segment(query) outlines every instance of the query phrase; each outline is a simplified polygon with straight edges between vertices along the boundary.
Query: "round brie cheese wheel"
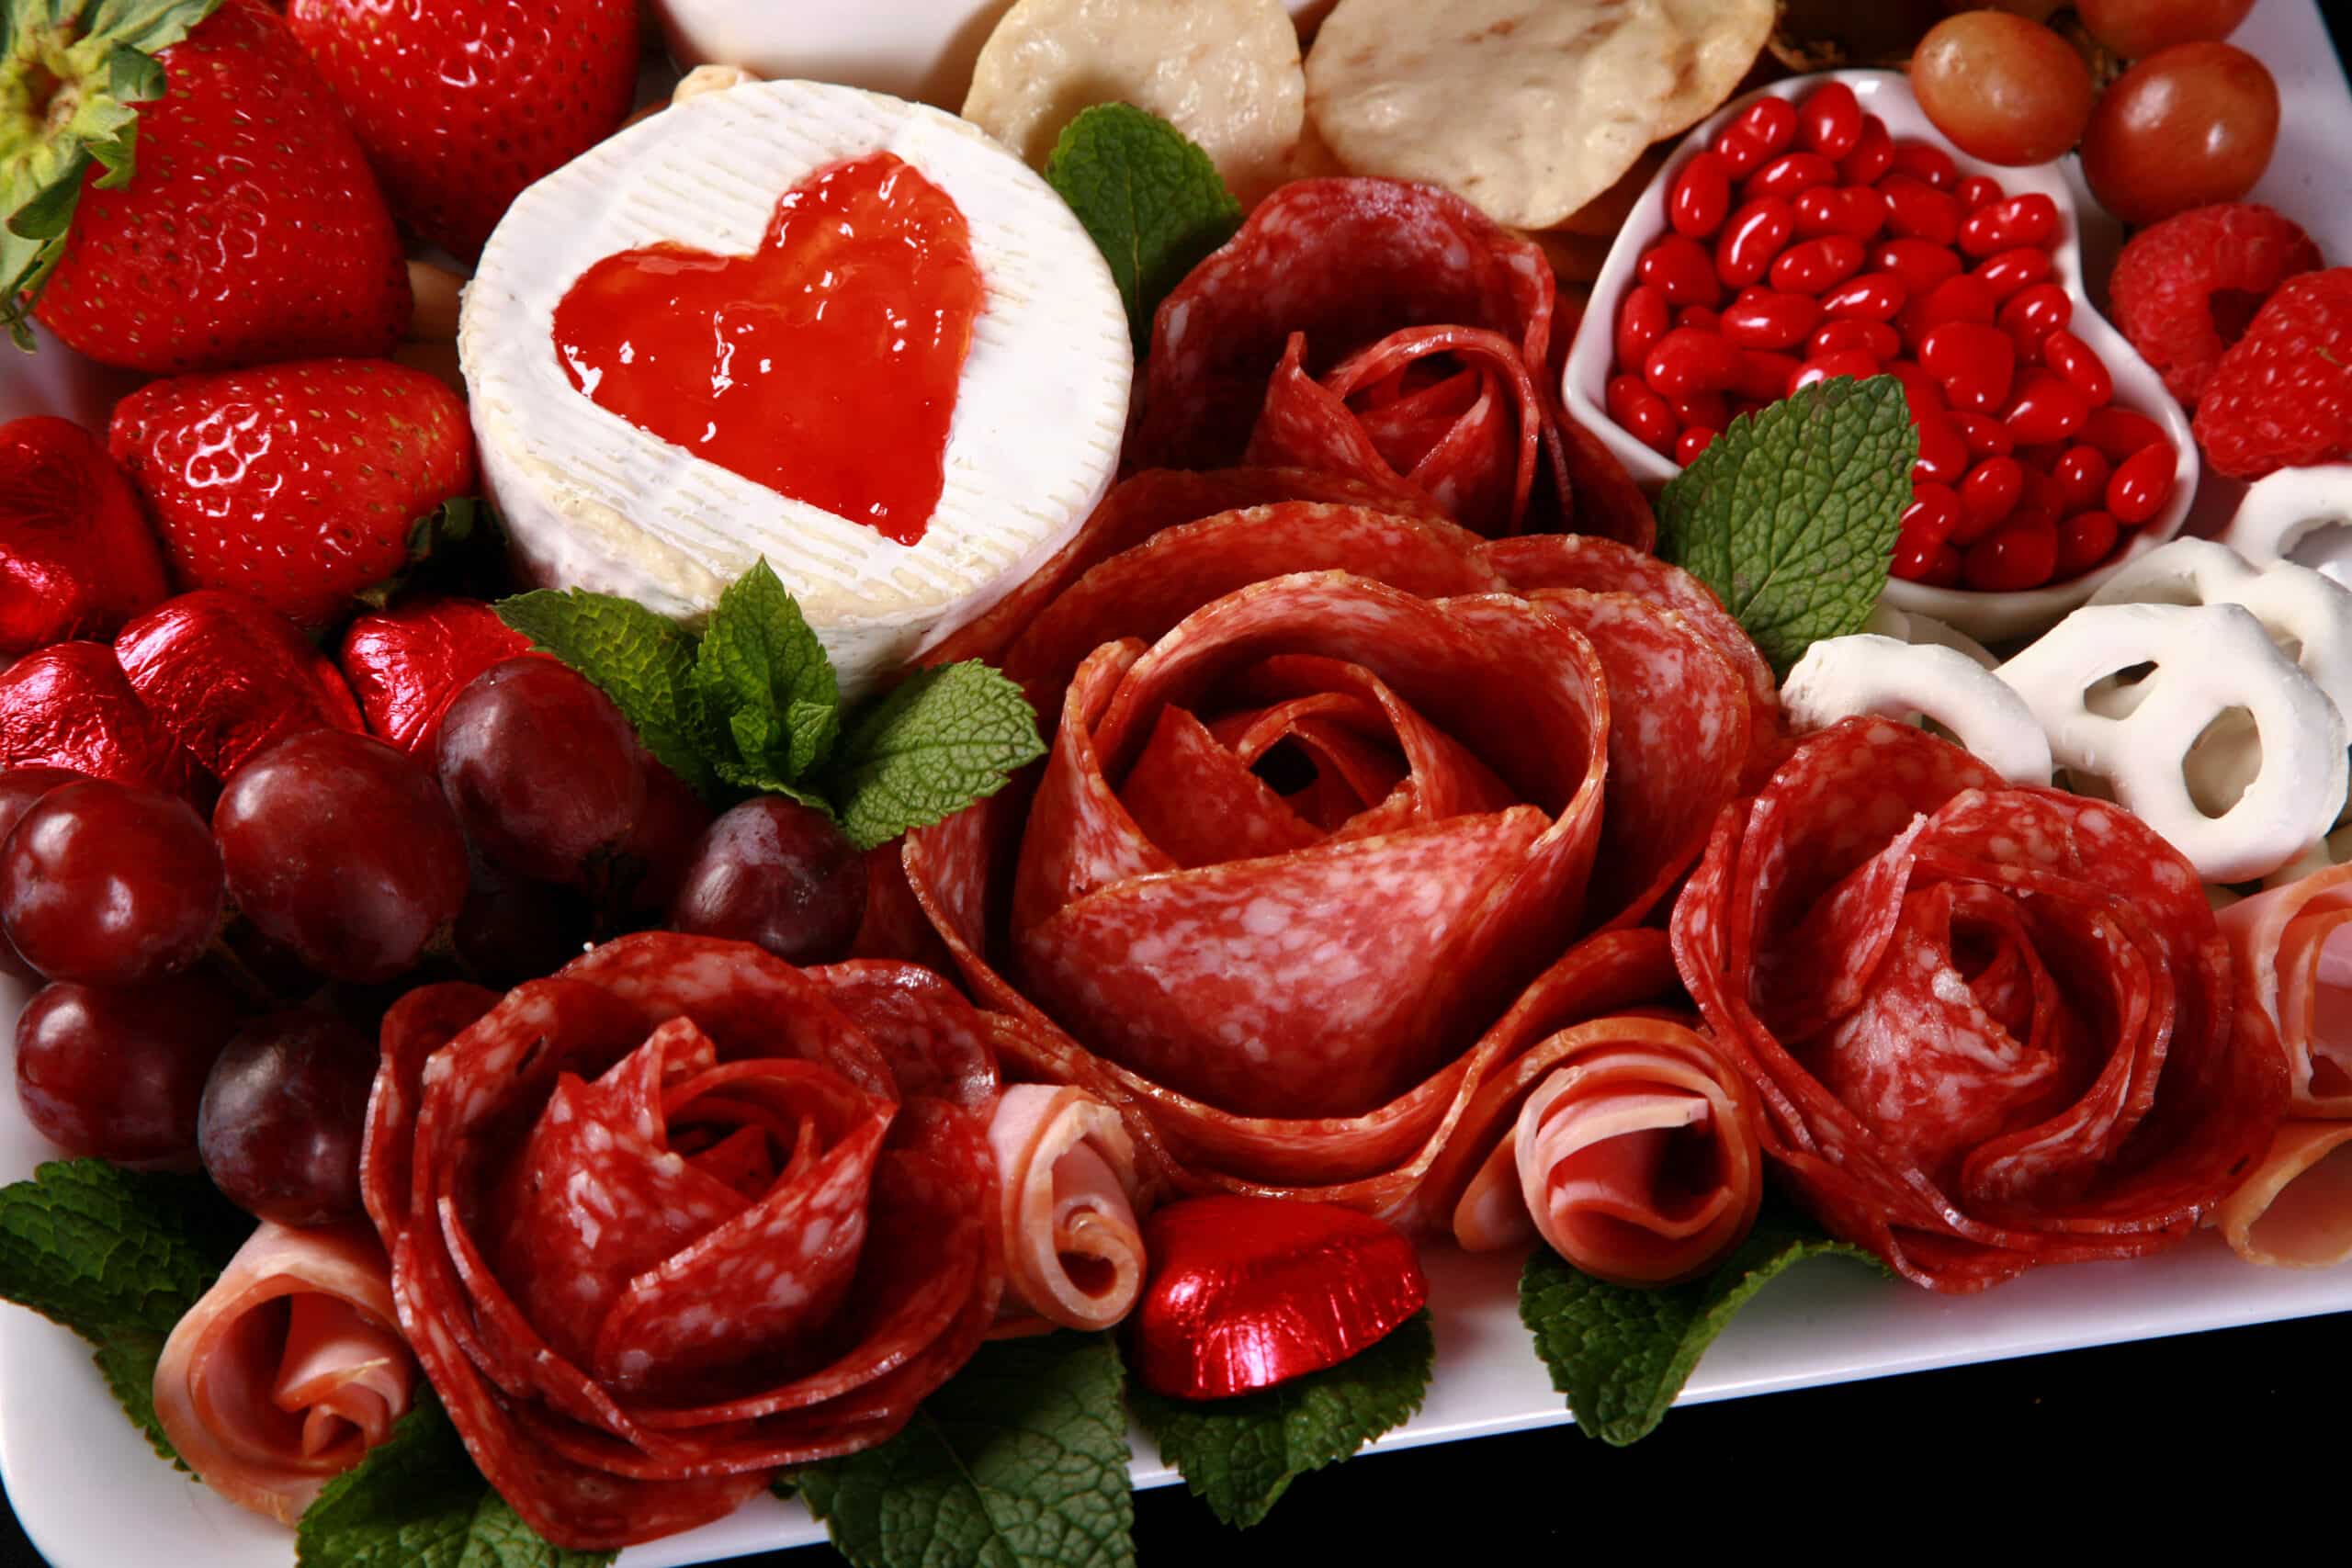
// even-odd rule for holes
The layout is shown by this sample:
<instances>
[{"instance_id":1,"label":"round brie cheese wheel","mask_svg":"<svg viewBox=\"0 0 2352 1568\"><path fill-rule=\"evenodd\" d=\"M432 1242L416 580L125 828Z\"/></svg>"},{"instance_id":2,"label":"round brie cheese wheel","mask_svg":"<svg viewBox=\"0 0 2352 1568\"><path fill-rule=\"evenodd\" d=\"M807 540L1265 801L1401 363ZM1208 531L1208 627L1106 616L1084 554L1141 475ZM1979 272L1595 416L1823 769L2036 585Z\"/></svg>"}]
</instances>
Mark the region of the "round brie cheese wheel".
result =
<instances>
[{"instance_id":1,"label":"round brie cheese wheel","mask_svg":"<svg viewBox=\"0 0 2352 1568\"><path fill-rule=\"evenodd\" d=\"M854 696L991 606L1066 543L1110 485L1118 459L1134 367L1125 313L1105 261L1065 203L1035 172L972 126L938 109L844 86L784 80L747 85L663 110L602 143L523 193L494 231L465 295L458 340L486 486L505 524L518 570L535 583L625 595L691 625L708 613L726 586L763 556L797 601L833 662L845 696ZM894 154L948 196L961 211L984 294L961 372L944 451L944 489L919 541L911 546L719 467L610 412L571 384L552 339L555 310L577 278L607 255L667 242L718 254L759 250L784 195L819 170L877 152Z\"/></svg>"}]
</instances>

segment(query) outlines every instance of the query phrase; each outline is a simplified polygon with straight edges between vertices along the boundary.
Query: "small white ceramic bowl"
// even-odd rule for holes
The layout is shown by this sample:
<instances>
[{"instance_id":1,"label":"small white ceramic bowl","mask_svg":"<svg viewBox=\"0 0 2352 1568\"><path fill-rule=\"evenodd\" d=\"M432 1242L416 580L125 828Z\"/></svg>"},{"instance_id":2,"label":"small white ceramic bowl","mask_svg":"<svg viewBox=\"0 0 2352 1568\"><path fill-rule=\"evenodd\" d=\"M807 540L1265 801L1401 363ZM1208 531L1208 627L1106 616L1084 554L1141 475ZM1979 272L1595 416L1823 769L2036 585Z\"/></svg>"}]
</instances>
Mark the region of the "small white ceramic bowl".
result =
<instances>
[{"instance_id":1,"label":"small white ceramic bowl","mask_svg":"<svg viewBox=\"0 0 2352 1568\"><path fill-rule=\"evenodd\" d=\"M2076 199L2056 164L2012 167L1987 164L1961 153L1933 130L1900 72L1838 71L1788 79L1735 100L1690 133L1658 171L1621 231L1602 267L1564 370L1563 392L1571 413L1609 446L1638 482L1654 491L1680 468L1622 428L1605 412L1605 389L1613 360L1613 325L1624 296L1635 283L1638 257L1667 231L1666 195L1684 166L1751 103L1766 95L1798 101L1825 81L1843 81L1896 140L1928 140L1952 155L1963 175L1990 175L2008 196L2040 192L2054 200L2062 218L2059 240L2052 251L2055 276L2074 300L2070 329L2098 355L2112 374L2116 403L2155 419L2177 453L2174 486L2164 510L2132 533L2128 547L2107 564L2069 582L2007 593L1939 588L1899 579L1889 580L1883 601L1894 609L1932 617L1986 642L2010 642L2040 633L2084 603L2121 564L2177 536L2188 513L2199 477L2199 460L2188 419L2150 367L2091 304L2085 285Z\"/></svg>"}]
</instances>

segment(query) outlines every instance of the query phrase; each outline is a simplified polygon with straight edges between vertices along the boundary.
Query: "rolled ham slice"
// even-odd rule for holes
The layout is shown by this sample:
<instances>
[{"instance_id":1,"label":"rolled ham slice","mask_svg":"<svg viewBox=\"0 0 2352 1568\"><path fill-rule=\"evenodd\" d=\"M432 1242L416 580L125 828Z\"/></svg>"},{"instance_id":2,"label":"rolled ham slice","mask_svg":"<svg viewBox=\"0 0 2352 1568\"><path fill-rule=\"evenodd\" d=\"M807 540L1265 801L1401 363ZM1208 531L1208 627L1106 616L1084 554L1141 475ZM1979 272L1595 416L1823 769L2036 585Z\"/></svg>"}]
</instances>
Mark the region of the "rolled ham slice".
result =
<instances>
[{"instance_id":1,"label":"rolled ham slice","mask_svg":"<svg viewBox=\"0 0 2352 1568\"><path fill-rule=\"evenodd\" d=\"M2251 1175L2211 1217L2233 1249L2251 1262L2319 1268L2352 1259L2352 864L2335 866L2233 904L2217 917L2249 995L2275 1024L2289 1066L2290 1115Z\"/></svg>"},{"instance_id":2,"label":"rolled ham slice","mask_svg":"<svg viewBox=\"0 0 2352 1568\"><path fill-rule=\"evenodd\" d=\"M989 1132L999 1174L1003 1250L1009 1291L1005 1308L1013 1324L1027 1314L1055 1325L1090 1331L1108 1328L1124 1319L1136 1303L1145 1274L1145 1256L1135 1208L1138 1186L1134 1145L1117 1112L1082 1089L1020 1084L1003 1090Z\"/></svg>"},{"instance_id":3,"label":"rolled ham slice","mask_svg":"<svg viewBox=\"0 0 2352 1568\"><path fill-rule=\"evenodd\" d=\"M159 1360L153 1391L158 1420L182 1459L214 1490L241 1506L291 1526L331 1478L354 1466L409 1407L416 1364L398 1330L386 1258L364 1225L296 1231L265 1221L234 1257L219 1280L174 1327Z\"/></svg>"},{"instance_id":4,"label":"rolled ham slice","mask_svg":"<svg viewBox=\"0 0 2352 1568\"><path fill-rule=\"evenodd\" d=\"M1634 1015L1608 1018L1561 1032L1532 1049L1494 1089L1533 1084L1454 1207L1456 1240L1472 1251L1507 1247L1537 1235L1581 1271L1612 1282L1647 1289L1706 1275L1746 1238L1762 1197L1762 1167L1756 1108L1744 1080L1701 1033L1662 1017Z\"/></svg>"}]
</instances>

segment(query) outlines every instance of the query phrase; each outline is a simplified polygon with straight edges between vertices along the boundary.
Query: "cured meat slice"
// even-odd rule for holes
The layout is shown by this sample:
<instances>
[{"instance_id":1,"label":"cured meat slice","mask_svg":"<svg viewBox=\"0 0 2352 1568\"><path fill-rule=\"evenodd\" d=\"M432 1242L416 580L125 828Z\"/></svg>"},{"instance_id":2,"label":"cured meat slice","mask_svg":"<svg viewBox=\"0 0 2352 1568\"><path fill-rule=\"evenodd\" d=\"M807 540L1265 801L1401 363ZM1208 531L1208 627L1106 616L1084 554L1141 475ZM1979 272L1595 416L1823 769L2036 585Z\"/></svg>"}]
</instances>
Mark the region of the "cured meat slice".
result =
<instances>
[{"instance_id":1,"label":"cured meat slice","mask_svg":"<svg viewBox=\"0 0 2352 1568\"><path fill-rule=\"evenodd\" d=\"M291 1526L331 1479L356 1465L410 1406L416 1365L399 1332L386 1260L375 1238L364 1226L337 1226L299 1231L264 1221L235 1255L214 1285L175 1325L159 1359L152 1390L157 1419L182 1460L212 1489L243 1506Z\"/></svg>"},{"instance_id":2,"label":"cured meat slice","mask_svg":"<svg viewBox=\"0 0 2352 1568\"><path fill-rule=\"evenodd\" d=\"M1512 1246L1536 1235L1588 1275L1644 1289L1679 1282L1708 1273L1747 1237L1760 1203L1764 1174L1754 1099L1739 1072L1702 1035L1670 1017L1623 1015L1599 1020L1555 1034L1509 1064L1474 1099L1458 1138L1472 1145L1498 1122L1501 1134L1453 1209L1453 1232L1464 1247L1476 1250Z\"/></svg>"},{"instance_id":3,"label":"cured meat slice","mask_svg":"<svg viewBox=\"0 0 2352 1568\"><path fill-rule=\"evenodd\" d=\"M2290 1113L2260 1165L2224 1206L2218 1219L2224 1235L2241 1255L2257 1262L2321 1267L2352 1259L2352 866L2335 866L2233 904L2218 916L2245 991L2277 1030L2289 1071Z\"/></svg>"},{"instance_id":4,"label":"cured meat slice","mask_svg":"<svg viewBox=\"0 0 2352 1568\"><path fill-rule=\"evenodd\" d=\"M1753 802L1727 809L1672 915L1677 965L1720 1044L1747 1076L1764 1108L1765 1150L1835 1233L1871 1247L1915 1281L1950 1292L1981 1289L2041 1262L2134 1256L2175 1244L2252 1168L2285 1113L2288 1076L2267 1017L2239 997L2226 950L2191 869L2165 842L2117 807L2041 789L2011 788L1956 747L1885 720L1862 718L1806 738Z\"/></svg>"},{"instance_id":5,"label":"cured meat slice","mask_svg":"<svg viewBox=\"0 0 2352 1568\"><path fill-rule=\"evenodd\" d=\"M391 1011L363 1158L363 1187L393 1257L392 1292L401 1325L482 1471L532 1526L558 1544L596 1551L673 1532L728 1511L781 1466L848 1452L888 1438L973 1350L995 1317L1001 1288L988 1123L996 1100L994 1045L1022 1031L1015 1020L982 1017L929 972L876 960L799 972L747 944L652 932L615 942L493 1002L474 987L429 987Z\"/></svg>"},{"instance_id":6,"label":"cured meat slice","mask_svg":"<svg viewBox=\"0 0 2352 1568\"><path fill-rule=\"evenodd\" d=\"M1086 1332L1105 1329L1124 1320L1142 1290L1146 1262L1136 1210L1141 1190L1134 1146L1117 1113L1095 1097L1073 1086L1018 1085L1005 1089L990 1123L989 1136L999 1177L999 1209L1008 1285L1007 1313Z\"/></svg>"},{"instance_id":7,"label":"cured meat slice","mask_svg":"<svg viewBox=\"0 0 2352 1568\"><path fill-rule=\"evenodd\" d=\"M1295 502L1399 513L1439 523L1445 520L1431 503L1358 479L1298 468L1240 467L1204 471L1173 468L1145 469L1122 479L1097 506L1068 545L997 604L923 655L924 662L936 665L977 657L994 662L1040 610L1094 566L1141 543L1162 529L1222 513Z\"/></svg>"},{"instance_id":8,"label":"cured meat slice","mask_svg":"<svg viewBox=\"0 0 2352 1568\"><path fill-rule=\"evenodd\" d=\"M1325 178L1291 182L1256 208L1230 242L1201 263L1159 305L1140 393L1141 410L1129 460L1147 467L1214 468L1238 460L1246 446L1268 381L1294 332L1308 338L1318 366L1326 366L1401 327L1432 322L1492 331L1513 342L1530 368L1547 363L1556 294L1553 275L1538 246L1505 232L1463 199L1433 187L1379 178Z\"/></svg>"},{"instance_id":9,"label":"cured meat slice","mask_svg":"<svg viewBox=\"0 0 2352 1568\"><path fill-rule=\"evenodd\" d=\"M1656 523L1638 490L1601 446L1567 421L1552 389L1556 282L1538 246L1499 229L1462 198L1434 187L1369 177L1296 180L1260 205L1228 243L1204 260L1159 307L1127 457L1146 467L1209 468L1239 460L1296 462L1363 479L1393 497L1435 503L1460 523L1487 534L1572 525L1650 548Z\"/></svg>"}]
</instances>

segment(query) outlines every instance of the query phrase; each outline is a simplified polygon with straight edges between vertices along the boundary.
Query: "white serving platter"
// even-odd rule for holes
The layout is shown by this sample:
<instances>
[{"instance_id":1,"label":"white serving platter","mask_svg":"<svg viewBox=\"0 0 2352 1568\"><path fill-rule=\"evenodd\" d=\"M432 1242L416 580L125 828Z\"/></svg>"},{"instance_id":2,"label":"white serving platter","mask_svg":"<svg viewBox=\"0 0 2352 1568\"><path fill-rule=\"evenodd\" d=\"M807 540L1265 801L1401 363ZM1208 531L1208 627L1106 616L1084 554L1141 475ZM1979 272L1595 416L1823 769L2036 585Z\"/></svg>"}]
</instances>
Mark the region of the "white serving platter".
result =
<instances>
[{"instance_id":1,"label":"white serving platter","mask_svg":"<svg viewBox=\"0 0 2352 1568\"><path fill-rule=\"evenodd\" d=\"M2208 1232L2175 1252L2142 1261L2043 1269L1979 1297L1943 1298L1835 1263L1810 1264L1769 1286L1707 1354L1682 1397L1691 1403L2352 1310L2352 1265L2324 1270L2258 1269L2240 1262ZM175 1568L288 1568L292 1540L287 1531L226 1503L160 1462L107 1392L80 1339L25 1310L0 1307L0 1476L25 1531L56 1568L110 1568L169 1558ZM1467 1257L1444 1247L1427 1253L1438 1342L1436 1374L1420 1415L1374 1446L1378 1453L1565 1423L1567 1416L1516 1315L1517 1255ZM2256 195L2303 223L2333 262L2352 264L2352 202L2346 202L2340 150L2352 144L2352 91L2312 0L2262 0L2233 40L2262 56L2278 77L2286 107L2276 157ZM623 1553L621 1568L667 1568L820 1541L824 1532L802 1507L762 1496L725 1521ZM51 346L31 360L0 359L0 419L47 411L100 421L115 387ZM0 1084L0 1180L20 1179L52 1154L26 1123L6 1084ZM2236 494L2209 478L2189 526L2205 532L2227 517ZM1139 1488L1177 1479L1139 1437L1132 1473ZM2092 287L2100 288L2115 238L2084 225ZM14 1021L27 991L0 977L0 1020Z\"/></svg>"}]
</instances>

